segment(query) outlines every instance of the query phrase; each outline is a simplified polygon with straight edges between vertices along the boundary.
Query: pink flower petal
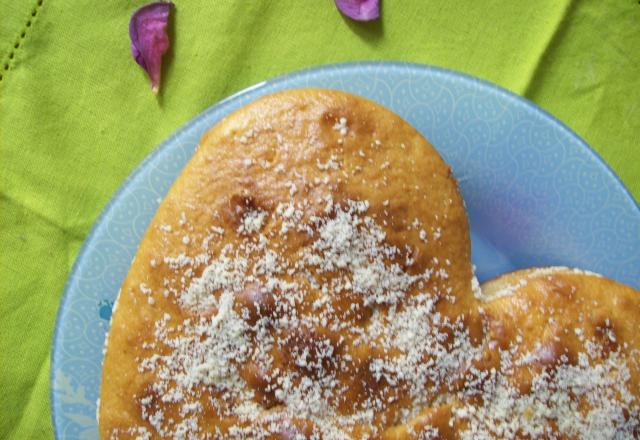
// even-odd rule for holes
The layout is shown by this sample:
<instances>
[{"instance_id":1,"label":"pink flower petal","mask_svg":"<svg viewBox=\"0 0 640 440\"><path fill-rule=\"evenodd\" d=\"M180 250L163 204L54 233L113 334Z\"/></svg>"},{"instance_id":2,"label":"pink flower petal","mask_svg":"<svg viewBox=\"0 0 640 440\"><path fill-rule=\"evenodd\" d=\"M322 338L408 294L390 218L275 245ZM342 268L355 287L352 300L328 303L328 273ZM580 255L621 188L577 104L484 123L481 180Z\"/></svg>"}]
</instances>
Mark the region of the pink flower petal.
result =
<instances>
[{"instance_id":1,"label":"pink flower petal","mask_svg":"<svg viewBox=\"0 0 640 440\"><path fill-rule=\"evenodd\" d=\"M131 50L135 60L147 73L151 81L152 91L157 94L159 88L163 55L169 47L169 39L166 31L170 11L173 4L169 2L157 2L139 8L132 16L129 25L129 31L131 42Z\"/></svg>"},{"instance_id":2,"label":"pink flower petal","mask_svg":"<svg viewBox=\"0 0 640 440\"><path fill-rule=\"evenodd\" d=\"M377 19L379 16L379 0L335 0L336 5L343 14L357 21L367 21Z\"/></svg>"}]
</instances>

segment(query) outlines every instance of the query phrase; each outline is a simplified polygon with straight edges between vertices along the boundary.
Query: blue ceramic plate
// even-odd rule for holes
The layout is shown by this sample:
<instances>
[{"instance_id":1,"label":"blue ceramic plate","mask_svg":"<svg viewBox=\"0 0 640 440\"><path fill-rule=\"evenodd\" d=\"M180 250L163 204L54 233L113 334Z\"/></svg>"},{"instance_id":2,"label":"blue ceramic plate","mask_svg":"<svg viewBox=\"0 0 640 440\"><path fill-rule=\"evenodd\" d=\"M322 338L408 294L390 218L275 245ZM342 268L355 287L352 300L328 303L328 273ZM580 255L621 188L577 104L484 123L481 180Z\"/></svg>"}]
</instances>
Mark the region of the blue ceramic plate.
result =
<instances>
[{"instance_id":1,"label":"blue ceramic plate","mask_svg":"<svg viewBox=\"0 0 640 440\"><path fill-rule=\"evenodd\" d=\"M454 72L418 65L378 62L344 64L306 70L255 85L205 110L155 149L124 183L109 203L87 237L69 278L58 314L52 353L51 394L54 427L58 439L97 439L96 403L99 393L104 338L109 326L112 305L143 234L163 197L189 158L203 132L230 112L261 96L278 90L312 86L344 90L374 100L399 114L428 138L454 170L467 206L471 226L474 263L481 281L513 269L544 265L569 265L598 272L640 289L640 208L606 164L579 138L560 122L527 101L488 83Z\"/></svg>"}]
</instances>

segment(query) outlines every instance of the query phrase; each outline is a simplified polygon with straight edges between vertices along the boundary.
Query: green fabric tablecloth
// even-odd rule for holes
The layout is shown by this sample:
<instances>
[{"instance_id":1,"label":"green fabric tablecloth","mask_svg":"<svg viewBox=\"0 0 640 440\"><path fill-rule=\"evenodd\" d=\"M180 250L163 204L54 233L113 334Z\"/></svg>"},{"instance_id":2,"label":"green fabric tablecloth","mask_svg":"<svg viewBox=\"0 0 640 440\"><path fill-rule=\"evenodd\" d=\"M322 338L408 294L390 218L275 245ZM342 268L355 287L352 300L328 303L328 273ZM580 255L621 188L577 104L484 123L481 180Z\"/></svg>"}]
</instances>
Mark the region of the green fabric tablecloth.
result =
<instances>
[{"instance_id":1,"label":"green fabric tablecloth","mask_svg":"<svg viewBox=\"0 0 640 440\"><path fill-rule=\"evenodd\" d=\"M601 154L636 197L640 199L640 5L637 0L591 1L549 0L536 1L384 0L380 23L358 24L342 18L330 0L178 1L172 25L172 49L167 60L161 96L152 96L145 73L134 63L129 50L128 20L139 1L0 1L0 439L48 438L52 436L49 403L49 356L55 315L67 275L84 237L104 205L123 180L154 146L207 106L243 88L267 78L309 66L353 60L401 60L443 66L483 78L529 98L570 126Z\"/></svg>"}]
</instances>

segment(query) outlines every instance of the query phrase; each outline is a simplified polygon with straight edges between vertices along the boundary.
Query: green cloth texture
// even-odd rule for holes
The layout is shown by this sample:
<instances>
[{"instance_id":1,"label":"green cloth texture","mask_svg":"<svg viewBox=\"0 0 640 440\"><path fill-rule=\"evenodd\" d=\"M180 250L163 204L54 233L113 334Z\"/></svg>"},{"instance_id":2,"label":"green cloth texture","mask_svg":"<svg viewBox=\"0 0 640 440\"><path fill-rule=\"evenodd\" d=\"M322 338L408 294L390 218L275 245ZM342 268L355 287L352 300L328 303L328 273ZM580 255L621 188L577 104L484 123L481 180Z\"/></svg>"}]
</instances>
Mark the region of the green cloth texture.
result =
<instances>
[{"instance_id":1,"label":"green cloth texture","mask_svg":"<svg viewBox=\"0 0 640 440\"><path fill-rule=\"evenodd\" d=\"M530 99L571 127L609 163L637 200L640 196L640 5L637 0L540 0L535 2L486 0L384 0L380 22L356 23L342 17L331 0L176 1L170 32L172 48L166 57L160 96L152 95L146 75L131 57L128 30L129 18L141 1L0 0L0 305L0 439L44 439L52 437L49 394L49 358L56 313L67 276L83 240L102 208L127 176L153 147L202 110L232 93L265 79L310 66L356 60L400 60L445 67L483 78Z\"/></svg>"}]
</instances>

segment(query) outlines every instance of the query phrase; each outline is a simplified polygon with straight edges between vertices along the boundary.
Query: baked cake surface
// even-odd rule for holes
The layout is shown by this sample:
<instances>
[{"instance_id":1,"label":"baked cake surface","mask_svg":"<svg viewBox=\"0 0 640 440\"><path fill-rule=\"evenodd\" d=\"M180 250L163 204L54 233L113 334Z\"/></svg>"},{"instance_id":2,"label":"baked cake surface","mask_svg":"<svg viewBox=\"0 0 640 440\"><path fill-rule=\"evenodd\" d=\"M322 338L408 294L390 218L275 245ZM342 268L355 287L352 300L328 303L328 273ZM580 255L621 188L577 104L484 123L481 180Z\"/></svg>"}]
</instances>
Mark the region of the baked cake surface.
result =
<instances>
[{"instance_id":1,"label":"baked cake surface","mask_svg":"<svg viewBox=\"0 0 640 440\"><path fill-rule=\"evenodd\" d=\"M640 292L599 275L563 267L549 267L523 270L501 276L482 285L482 295L473 315L481 320L483 328L482 348L465 368L464 379L451 387L420 417L393 429L396 438L497 439L631 439L640 437L640 335L636 329L640 311Z\"/></svg>"},{"instance_id":2,"label":"baked cake surface","mask_svg":"<svg viewBox=\"0 0 640 440\"><path fill-rule=\"evenodd\" d=\"M474 302L467 217L452 172L429 143L399 116L368 100L337 91L304 88L264 97L227 117L208 132L158 210L147 231L121 289L108 339L102 378L99 423L101 438L268 438L279 439L406 438L405 434L427 436L448 419L433 401L458 386L469 364L482 353L480 326L470 321Z\"/></svg>"},{"instance_id":3,"label":"baked cake surface","mask_svg":"<svg viewBox=\"0 0 640 440\"><path fill-rule=\"evenodd\" d=\"M463 204L450 170L429 143L407 123L375 103L341 92L305 88L264 97L227 117L204 135L196 152L157 211L121 289L108 340L102 377L99 425L101 438L258 439L489 439L494 438L621 439L640 438L640 292L595 274L559 267L523 270L504 275L477 288L472 275L468 226Z\"/></svg>"},{"instance_id":4,"label":"baked cake surface","mask_svg":"<svg viewBox=\"0 0 640 440\"><path fill-rule=\"evenodd\" d=\"M637 327L640 314L640 292L629 287L593 273L562 267L550 267L523 270L504 275L482 285L482 291L487 301L478 308L485 325L485 353L477 369L471 369L467 375L464 404L455 409L456 427L467 434L461 438L519 438L616 439L640 437L640 334Z\"/></svg>"}]
</instances>

